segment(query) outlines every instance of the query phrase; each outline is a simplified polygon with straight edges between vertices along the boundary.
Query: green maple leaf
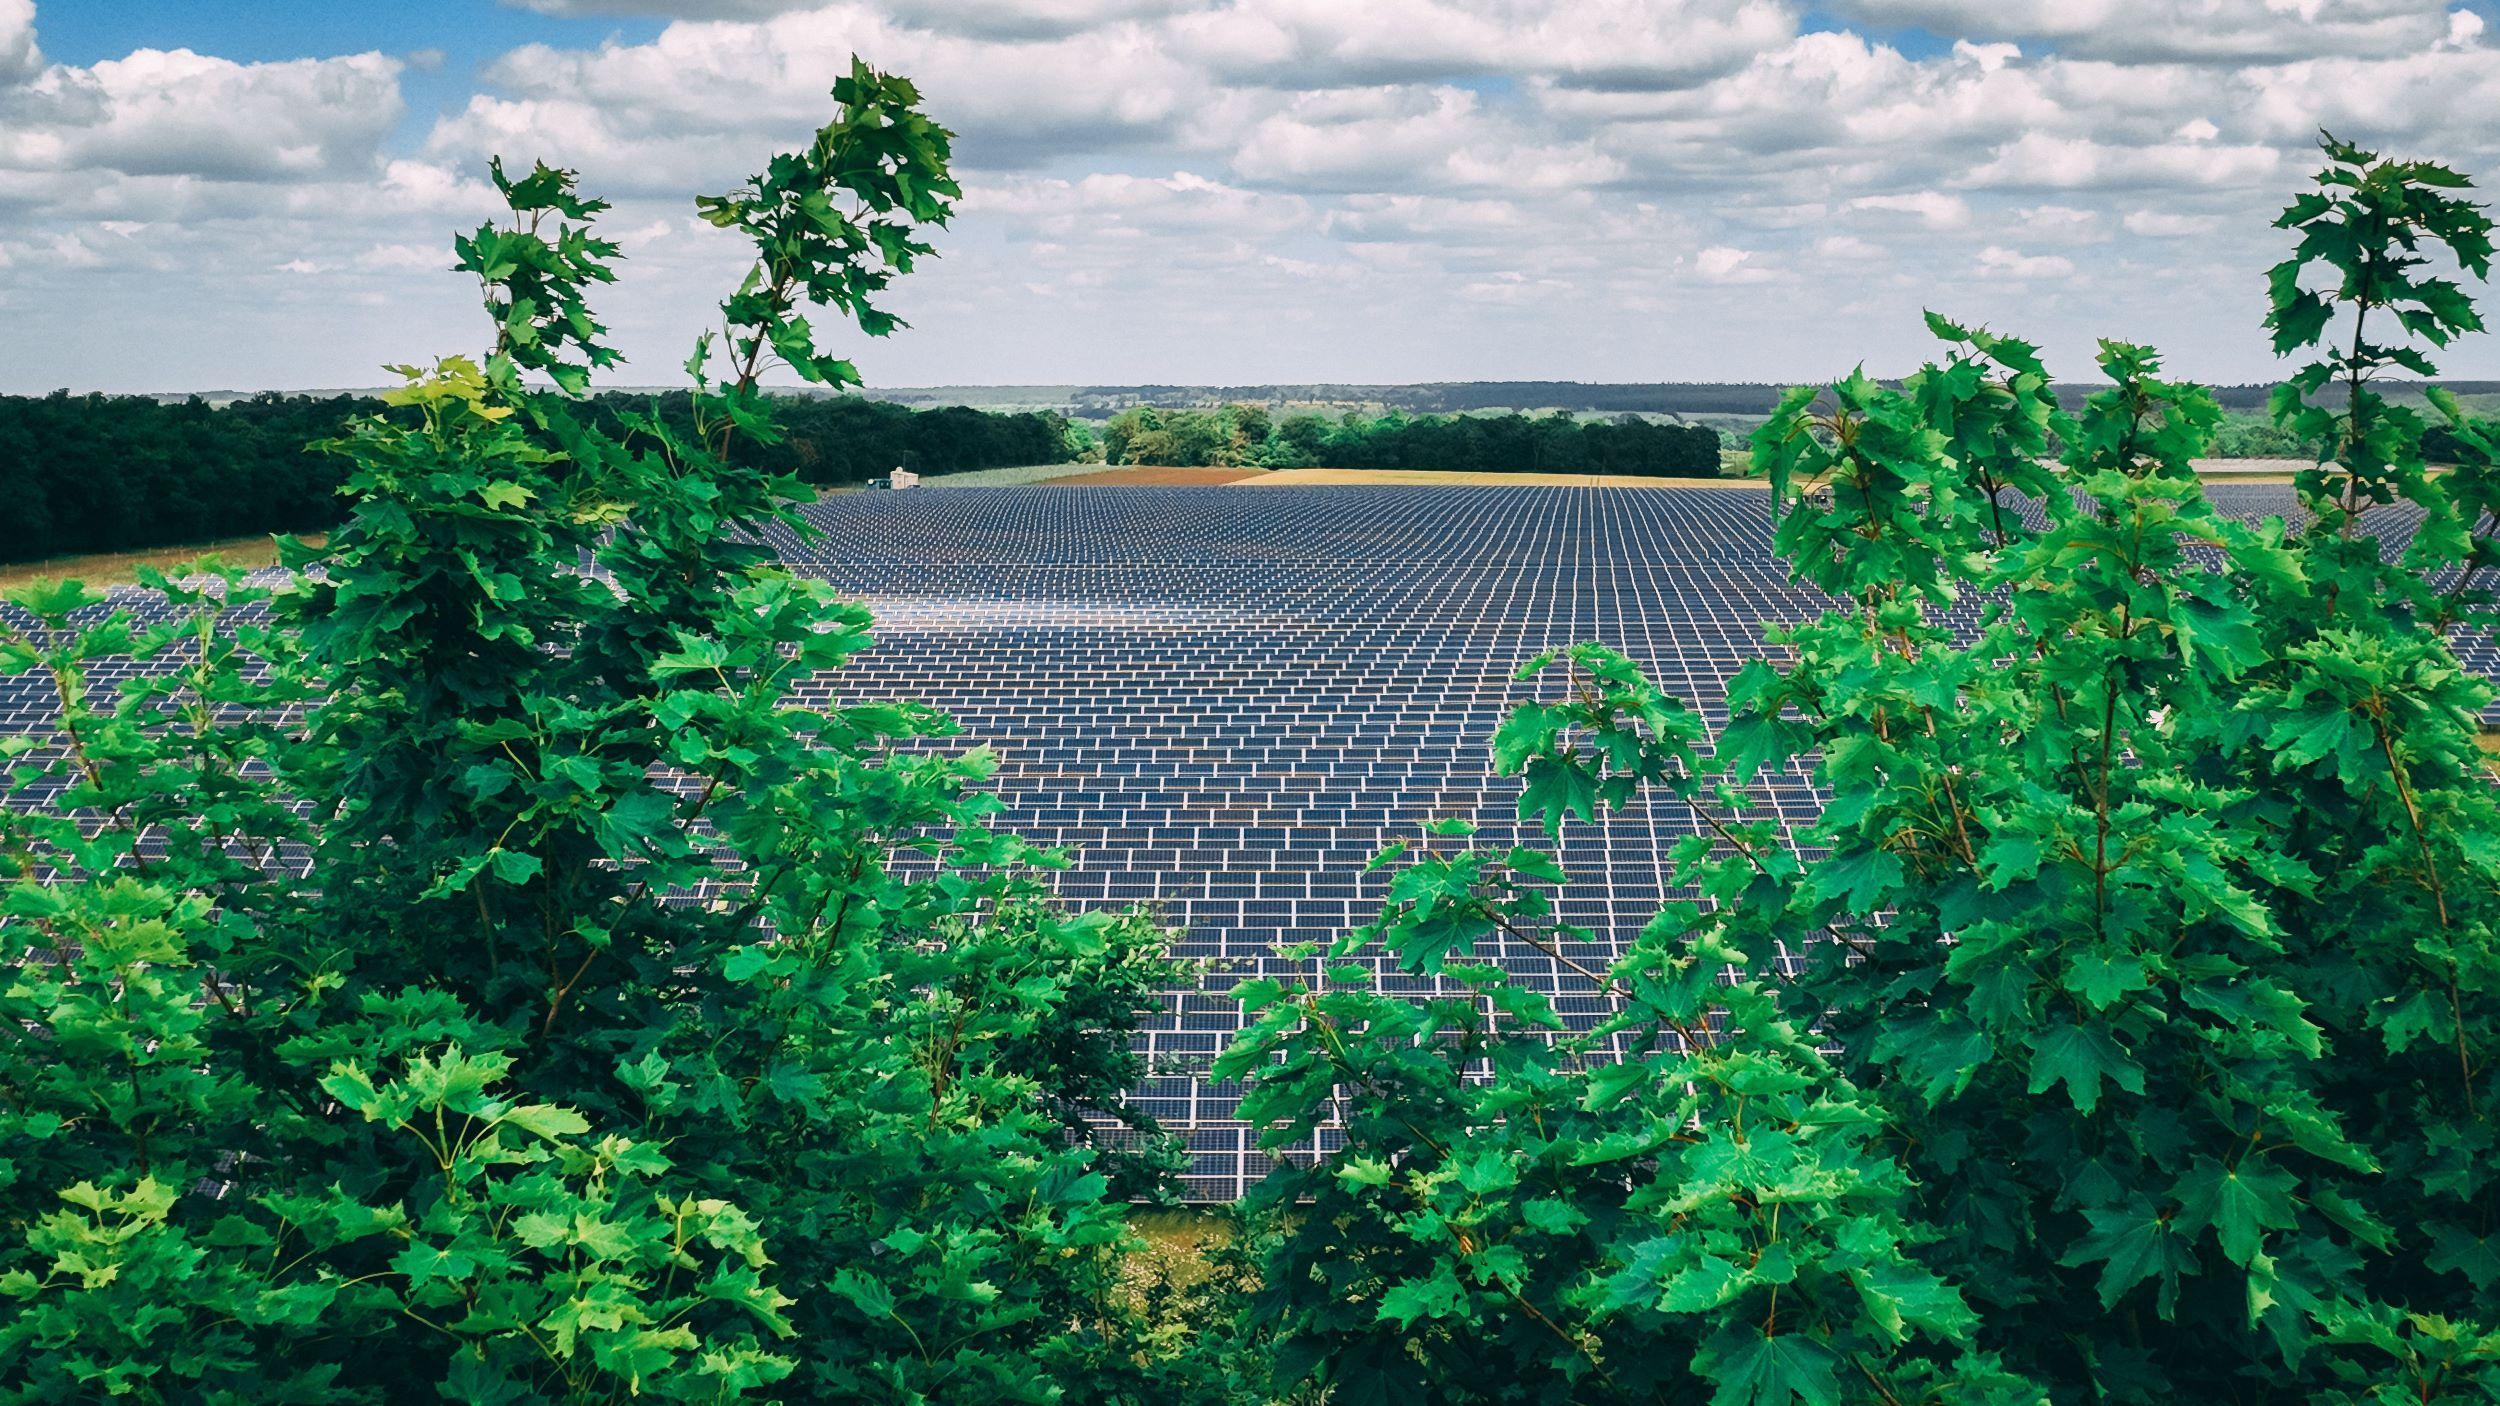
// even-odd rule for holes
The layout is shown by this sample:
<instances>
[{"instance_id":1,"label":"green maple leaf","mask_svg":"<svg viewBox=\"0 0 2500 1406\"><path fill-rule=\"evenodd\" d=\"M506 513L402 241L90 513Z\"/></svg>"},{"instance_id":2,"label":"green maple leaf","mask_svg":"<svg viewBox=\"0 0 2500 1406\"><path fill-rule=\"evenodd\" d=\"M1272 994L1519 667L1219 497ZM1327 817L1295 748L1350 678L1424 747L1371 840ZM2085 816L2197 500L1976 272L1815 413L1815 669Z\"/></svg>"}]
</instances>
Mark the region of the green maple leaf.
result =
<instances>
[{"instance_id":1,"label":"green maple leaf","mask_svg":"<svg viewBox=\"0 0 2500 1406\"><path fill-rule=\"evenodd\" d=\"M2128 1092L2140 1094L2146 1090L2144 1072L2107 1031L2099 1027L2069 1026L2054 1027L2034 1042L2028 1093L2042 1094L2064 1082L2076 1109L2089 1115L2099 1103L2102 1082L2106 1078Z\"/></svg>"},{"instance_id":2,"label":"green maple leaf","mask_svg":"<svg viewBox=\"0 0 2500 1406\"><path fill-rule=\"evenodd\" d=\"M1823 891L1839 898L1855 911L1871 912L1882 906L1886 892L1901 883L1904 871L1900 858L1888 850L1868 849L1853 854L1828 856L1814 872Z\"/></svg>"},{"instance_id":3,"label":"green maple leaf","mask_svg":"<svg viewBox=\"0 0 2500 1406\"><path fill-rule=\"evenodd\" d=\"M1598 788L1595 776L1573 756L1536 756L1524 767L1525 788L1517 806L1520 818L1539 820L1549 832L1558 833L1568 817L1575 815L1585 821L1594 819Z\"/></svg>"},{"instance_id":4,"label":"green maple leaf","mask_svg":"<svg viewBox=\"0 0 2500 1406\"><path fill-rule=\"evenodd\" d=\"M2005 832L1993 836L1980 852L1980 866L1990 889L2002 889L2012 883L2030 878L2037 874L2044 856L2043 842L2040 837L2019 832Z\"/></svg>"},{"instance_id":5,"label":"green maple leaf","mask_svg":"<svg viewBox=\"0 0 2500 1406\"><path fill-rule=\"evenodd\" d=\"M585 1133L589 1130L589 1124L580 1114L568 1108L550 1104L532 1104L511 1108L502 1115L502 1122L522 1129L542 1138L556 1140Z\"/></svg>"},{"instance_id":6,"label":"green maple leaf","mask_svg":"<svg viewBox=\"0 0 2500 1406\"><path fill-rule=\"evenodd\" d=\"M1703 1370L1719 1384L1711 1399L1713 1406L1784 1406L1793 1401L1810 1406L1833 1406L1840 1398L1835 1370L1841 1359L1823 1342L1796 1333L1765 1337L1748 1324L1724 1330L1712 1340L1710 1355L1717 1359Z\"/></svg>"},{"instance_id":7,"label":"green maple leaf","mask_svg":"<svg viewBox=\"0 0 2500 1406\"><path fill-rule=\"evenodd\" d=\"M2064 984L2097 1010L2107 1008L2129 993L2146 989L2150 984L2143 959L2133 954L2086 953L2077 957L2070 963Z\"/></svg>"},{"instance_id":8,"label":"green maple leaf","mask_svg":"<svg viewBox=\"0 0 2500 1406\"><path fill-rule=\"evenodd\" d=\"M1564 711L1524 702L1513 709L1493 734L1491 748L1497 772L1504 775L1515 774L1527 765L1531 758L1548 753L1565 720Z\"/></svg>"},{"instance_id":9,"label":"green maple leaf","mask_svg":"<svg viewBox=\"0 0 2500 1406\"><path fill-rule=\"evenodd\" d=\"M1384 1294L1378 1312L1380 1322L1393 1322L1402 1328L1409 1328L1420 1318L1442 1319L1458 1311L1464 1304L1464 1291L1452 1274L1448 1265L1444 1263L1436 1266L1432 1276L1395 1285Z\"/></svg>"},{"instance_id":10,"label":"green maple leaf","mask_svg":"<svg viewBox=\"0 0 2500 1406\"><path fill-rule=\"evenodd\" d=\"M1910 1263L1878 1265L1851 1276L1869 1316L1893 1340L1901 1340L1912 1326L1928 1329L1943 1338L1966 1331L1978 1320L1958 1293L1935 1274Z\"/></svg>"},{"instance_id":11,"label":"green maple leaf","mask_svg":"<svg viewBox=\"0 0 2500 1406\"><path fill-rule=\"evenodd\" d=\"M1718 1307L1736 1297L1748 1285L1744 1267L1714 1256L1704 1255L1695 1262L1674 1274L1663 1286L1657 1305L1662 1311L1673 1313L1695 1313Z\"/></svg>"},{"instance_id":12,"label":"green maple leaf","mask_svg":"<svg viewBox=\"0 0 2500 1406\"><path fill-rule=\"evenodd\" d=\"M2097 1285L2103 1308L2112 1308L2134 1287L2156 1277L2160 1282L2157 1305L2162 1318L2169 1319L2176 1305L2178 1276L2194 1269L2194 1254L2166 1218L2132 1208L2093 1208L2084 1213L2090 1229L2058 1263L2073 1268L2104 1261Z\"/></svg>"},{"instance_id":13,"label":"green maple leaf","mask_svg":"<svg viewBox=\"0 0 2500 1406\"><path fill-rule=\"evenodd\" d=\"M2262 1250L2265 1230L2287 1228L2294 1224L2293 1194L2298 1184L2292 1174L2270 1163L2253 1161L2231 1169L2210 1158L2201 1158L2172 1189L2181 1206L2178 1224L2183 1233L2192 1233L2209 1225L2217 1230L2224 1253L2236 1264L2247 1266Z\"/></svg>"}]
</instances>

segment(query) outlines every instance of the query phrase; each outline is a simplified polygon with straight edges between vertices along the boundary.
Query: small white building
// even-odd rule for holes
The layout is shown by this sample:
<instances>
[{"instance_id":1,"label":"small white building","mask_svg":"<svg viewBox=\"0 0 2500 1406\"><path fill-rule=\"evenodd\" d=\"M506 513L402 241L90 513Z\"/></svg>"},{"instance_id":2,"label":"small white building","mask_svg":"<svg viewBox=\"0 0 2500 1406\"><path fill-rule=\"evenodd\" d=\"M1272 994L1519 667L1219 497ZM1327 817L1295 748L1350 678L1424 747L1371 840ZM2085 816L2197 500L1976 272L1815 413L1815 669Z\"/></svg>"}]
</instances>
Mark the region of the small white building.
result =
<instances>
[{"instance_id":1,"label":"small white building","mask_svg":"<svg viewBox=\"0 0 2500 1406\"><path fill-rule=\"evenodd\" d=\"M914 487L919 483L920 477L917 473L897 466L888 478L887 486L893 489L902 489Z\"/></svg>"}]
</instances>

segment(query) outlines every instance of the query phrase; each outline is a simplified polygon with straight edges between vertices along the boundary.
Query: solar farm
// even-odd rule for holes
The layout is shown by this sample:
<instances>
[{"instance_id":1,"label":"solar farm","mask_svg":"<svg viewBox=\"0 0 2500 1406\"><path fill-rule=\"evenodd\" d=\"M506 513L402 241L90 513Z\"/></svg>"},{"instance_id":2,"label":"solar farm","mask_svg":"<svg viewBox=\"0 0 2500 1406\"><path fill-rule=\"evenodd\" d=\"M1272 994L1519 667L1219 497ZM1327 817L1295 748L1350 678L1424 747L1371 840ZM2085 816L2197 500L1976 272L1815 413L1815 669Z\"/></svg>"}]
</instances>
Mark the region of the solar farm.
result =
<instances>
[{"instance_id":1,"label":"solar farm","mask_svg":"<svg viewBox=\"0 0 2500 1406\"><path fill-rule=\"evenodd\" d=\"M1238 1091L1200 1076L1240 1020L1224 990L1241 977L1309 970L1277 949L1332 938L1371 915L1380 881L1361 872L1371 855L1441 815L1471 816L1497 836L1513 829L1514 792L1491 778L1484 744L1517 692L1511 673L1537 651L1587 638L1610 642L1651 667L1662 686L1711 705L1728 673L1759 651L1759 622L1812 609L1769 553L1765 497L1752 492L1449 487L967 489L826 498L814 511L822 541L782 544L793 565L869 602L880 644L834 678L850 698L920 698L953 712L970 740L999 749L1006 820L1031 838L1077 851L1060 891L1075 903L1151 904L1179 934L1178 955L1208 963L1200 987L1176 993L1145 1036L1160 1071L1141 1092L1144 1108L1191 1142L1191 1196L1233 1198L1269 1165L1233 1112ZM1661 896L1658 858L1685 821L1635 813L1567 837L1581 907L1563 916L1605 935L1610 911L1645 917ZM1542 953L1497 954L1545 984L1568 1016L1587 984ZM1803 781L1770 797L1789 810L1812 803Z\"/></svg>"},{"instance_id":2,"label":"solar farm","mask_svg":"<svg viewBox=\"0 0 2500 1406\"><path fill-rule=\"evenodd\" d=\"M1151 904L1179 934L1178 953L1207 964L1199 986L1176 992L1145 1035L1159 1071L1140 1093L1145 1109L1190 1140L1192 1197L1234 1198L1271 1165L1234 1112L1239 1090L1202 1076L1240 1020L1224 990L1244 976L1308 973L1314 961L1277 955L1291 944L1328 941L1372 916L1383 877L1363 874L1369 857L1439 816L1469 816L1502 844L1519 841L1514 785L1492 777L1485 743L1520 690L1512 672L1536 652L1584 639L1607 643L1640 662L1656 682L1719 721L1727 676L1764 650L1760 627L1822 608L1772 554L1768 496L1752 491L1387 485L1383 487L1001 488L832 496L812 510L822 540L780 543L792 565L870 603L880 643L834 680L849 699L922 698L954 713L970 741L996 747L1008 822L1032 838L1076 851L1060 892L1078 904ZM1657 906L1665 848L1697 823L1671 807L1568 830L1559 854L1576 881L1562 914L1612 947ZM1586 980L1522 945L1493 956L1555 997L1566 1019L1596 1020ZM2245 518L2291 511L2288 487L2218 484L2216 501ZM1759 789L1759 800L1784 820L1808 815L1817 798L1801 775ZM1598 966L1610 949L1570 953Z\"/></svg>"},{"instance_id":3,"label":"solar farm","mask_svg":"<svg viewBox=\"0 0 2500 1406\"><path fill-rule=\"evenodd\" d=\"M1073 854L1058 891L1075 905L1151 907L1197 975L1145 1023L1152 1073L1138 1102L1190 1146L1186 1194L1204 1202L1238 1197L1273 1164L1235 1110L1240 1090L1205 1076L1241 1019L1226 990L1243 977L1307 975L1317 959L1286 955L1294 944L1324 943L1373 916L1386 877L1364 872L1372 855L1442 816L1467 816L1500 844L1530 839L1515 819L1516 785L1491 776L1485 743L1521 690L1512 673L1536 652L1588 639L1614 646L1716 723L1729 674L1764 651L1761 627L1821 608L1772 553L1767 495L1752 491L1398 485L1375 487L973 487L829 496L808 509L820 535L773 542L792 568L867 602L877 616L877 646L819 684L845 700L922 699L955 715L967 744L996 749L1005 825ZM1601 967L1663 897L1662 855L1697 823L1671 807L1571 827L1558 854L1575 879L1560 915L1596 939L1568 956ZM1487 954L1547 993L1583 1029L1602 1014L1584 979L1544 953L1520 946ZM49 716L31 676L0 685L0 732L43 729ZM2285 486L2215 485L2220 505L2249 519L2292 509ZM1759 802L1785 821L1809 817L1818 797L1801 774L1756 788ZM2466 653L2487 674L2500 662L2480 639ZM1431 983L1390 973L1386 989L1423 992Z\"/></svg>"}]
</instances>

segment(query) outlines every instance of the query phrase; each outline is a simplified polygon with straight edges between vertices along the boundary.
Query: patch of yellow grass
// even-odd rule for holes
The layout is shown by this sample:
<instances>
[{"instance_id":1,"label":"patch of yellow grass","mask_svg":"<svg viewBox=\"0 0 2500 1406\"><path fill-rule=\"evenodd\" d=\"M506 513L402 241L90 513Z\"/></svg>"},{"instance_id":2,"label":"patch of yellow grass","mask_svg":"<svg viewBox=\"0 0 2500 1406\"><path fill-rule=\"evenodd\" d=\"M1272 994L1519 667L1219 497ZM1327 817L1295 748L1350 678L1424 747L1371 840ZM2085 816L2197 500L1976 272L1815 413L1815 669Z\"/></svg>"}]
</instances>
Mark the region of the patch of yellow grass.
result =
<instances>
[{"instance_id":1,"label":"patch of yellow grass","mask_svg":"<svg viewBox=\"0 0 2500 1406\"><path fill-rule=\"evenodd\" d=\"M1190 1208L1151 1209L1134 1207L1129 1214L1129 1226L1143 1242L1133 1248L1121 1265L1122 1291L1135 1307L1148 1307L1157 1300L1174 1294L1187 1295L1203 1286L1214 1271L1212 1257L1233 1239L1233 1222L1222 1213Z\"/></svg>"},{"instance_id":2,"label":"patch of yellow grass","mask_svg":"<svg viewBox=\"0 0 2500 1406\"><path fill-rule=\"evenodd\" d=\"M1200 1258L1232 1237L1232 1224L1225 1215L1198 1208L1171 1208L1137 1207L1129 1212L1129 1225L1150 1245L1162 1251L1187 1258Z\"/></svg>"},{"instance_id":3,"label":"patch of yellow grass","mask_svg":"<svg viewBox=\"0 0 2500 1406\"><path fill-rule=\"evenodd\" d=\"M277 564L275 538L261 534L213 542L124 552L57 557L31 562L0 565L0 589L11 588L41 579L76 579L94 587L130 584L142 565L166 570L214 553L230 564L252 570ZM323 534L310 534L306 540L319 544Z\"/></svg>"},{"instance_id":4,"label":"patch of yellow grass","mask_svg":"<svg viewBox=\"0 0 2500 1406\"><path fill-rule=\"evenodd\" d=\"M1615 488L1676 488L1761 489L1762 480L1656 477L1591 474L1304 468L1281 470L1235 484L1243 487L1329 485L1466 485L1475 486L1546 485Z\"/></svg>"}]
</instances>

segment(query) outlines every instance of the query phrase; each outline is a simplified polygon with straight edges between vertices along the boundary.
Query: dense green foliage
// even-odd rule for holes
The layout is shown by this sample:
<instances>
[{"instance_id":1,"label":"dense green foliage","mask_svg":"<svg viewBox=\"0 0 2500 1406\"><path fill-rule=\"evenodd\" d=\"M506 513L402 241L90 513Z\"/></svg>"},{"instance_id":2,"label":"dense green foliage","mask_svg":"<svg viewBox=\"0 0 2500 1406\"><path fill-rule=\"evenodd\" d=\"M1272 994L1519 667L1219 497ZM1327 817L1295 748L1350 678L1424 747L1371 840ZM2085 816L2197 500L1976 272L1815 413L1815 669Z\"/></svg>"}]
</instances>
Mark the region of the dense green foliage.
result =
<instances>
[{"instance_id":1,"label":"dense green foliage","mask_svg":"<svg viewBox=\"0 0 2500 1406\"><path fill-rule=\"evenodd\" d=\"M1265 407L1243 403L1212 411L1133 409L1114 417L1101 433L1106 459L1111 463L1193 466L1325 467L1497 472L1563 472L1715 477L1719 471L1719 435L1704 427L1653 422L1629 415L1612 422L1583 422L1561 413L1532 419L1521 415L1409 417L1395 413L1371 419L1353 412L1333 420L1305 413L1274 419Z\"/></svg>"},{"instance_id":2,"label":"dense green foliage","mask_svg":"<svg viewBox=\"0 0 2500 1406\"><path fill-rule=\"evenodd\" d=\"M774 567L743 527L785 523L799 485L728 453L777 434L756 377L774 360L826 385L855 378L817 348L798 307L833 304L871 333L893 325L873 301L952 205L947 141L903 81L855 68L823 135L704 211L756 240L757 265L693 358L688 424L523 388L524 372L576 389L612 358L584 301L607 256L567 172L495 173L513 216L460 243L498 325L491 354L421 369L337 441L353 511L285 590L150 581L171 609L145 625L71 582L17 591L0 667L53 682L58 734L8 740L5 933L28 957L0 1001L0 1401L720 1400L752 1393L817 1400L1042 1402L1173 1398L1114 1284L1125 1240L1120 1192L1154 1189L1157 1149L1099 1154L1086 1133L1140 1073L1129 1046L1136 1012L1173 975L1143 917L1057 909L1039 875L1054 859L993 828L985 754L945 749L946 718L910 704L808 708L793 686L866 645L866 615Z\"/></svg>"},{"instance_id":3,"label":"dense green foliage","mask_svg":"<svg viewBox=\"0 0 2500 1406\"><path fill-rule=\"evenodd\" d=\"M1277 1335L1279 1381L1322 1380L1351 1402L2474 1402L2500 1393L2500 809L2473 735L2492 688L2458 666L2447 632L2494 616L2496 444L2440 398L2461 468L2424 472L2424 419L2373 389L2381 367L2431 375L2428 352L2481 324L2452 270L2487 276L2490 223L2446 170L2329 144L2319 188L2285 213L2300 245L2272 279L2276 349L2313 356L2275 400L2278 423L2323 451L2298 485L2307 520L2248 528L2212 510L2188 462L2208 450L2222 412L2204 390L2164 381L2151 351L2106 343L2107 388L2067 415L2028 344L1930 319L1950 352L1896 390L1862 378L1792 392L1754 442L1796 575L1837 601L1735 677L1718 734L1599 645L1532 661L1522 676L1558 684L1514 713L1492 743L1497 769L1524 778L1521 812L1552 827L1637 803L1689 816L1674 862L1696 899L1667 904L1609 971L1556 915L1570 876L1539 849L1481 847L1454 821L1396 865L1385 915L1336 945L1453 984L1453 997L1419 1001L1338 960L1311 983L1248 982L1239 994L1257 1018L1225 1059L1281 1142L1342 1111L1344 1149L1271 1182L1259 1317ZM1470 953L1496 937L1550 951L1609 1012L1593 1034L1566 1036L1548 1003ZM1746 813L1750 777L1800 767L1832 797L1795 835Z\"/></svg>"},{"instance_id":4,"label":"dense green foliage","mask_svg":"<svg viewBox=\"0 0 2500 1406\"><path fill-rule=\"evenodd\" d=\"M382 400L367 396L319 397L268 393L214 407L199 399L169 403L147 397L55 394L45 397L0 397L0 492L12 506L10 530L0 541L0 562L203 542L247 534L325 530L346 516L339 492L348 468L339 458L308 446L340 434L353 421L387 412ZM1069 460L1083 447L1064 418L1048 413L1007 414L960 408L920 411L848 394L771 397L778 439L732 445L739 462L815 485L855 484L901 467L932 474ZM690 433L695 410L687 393L601 395L585 411L610 435L621 432L627 417L655 411L681 433Z\"/></svg>"}]
</instances>

